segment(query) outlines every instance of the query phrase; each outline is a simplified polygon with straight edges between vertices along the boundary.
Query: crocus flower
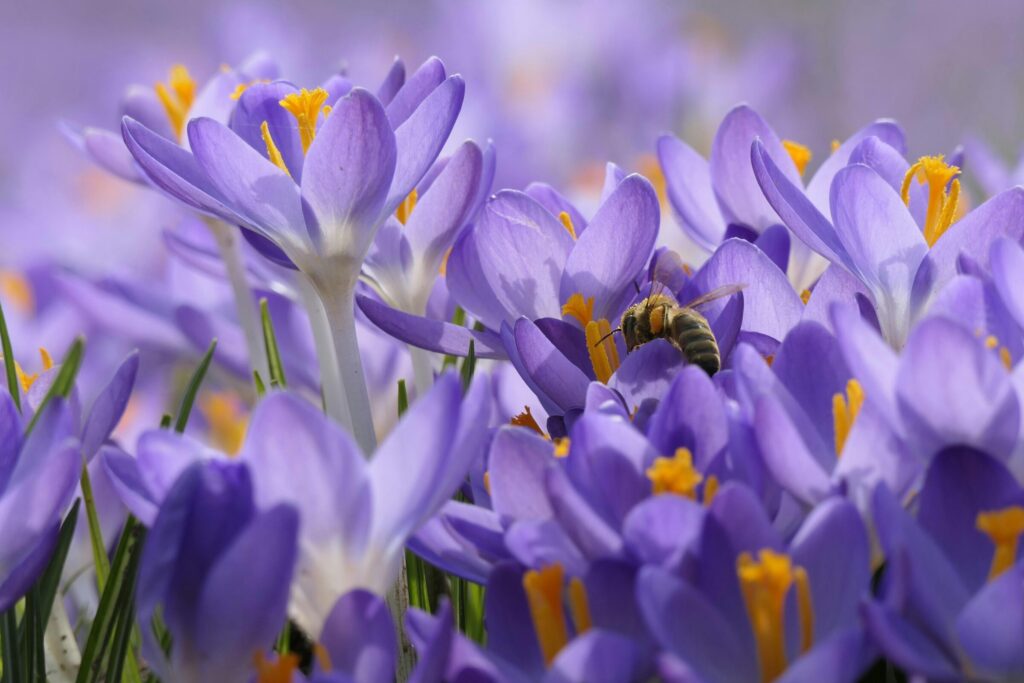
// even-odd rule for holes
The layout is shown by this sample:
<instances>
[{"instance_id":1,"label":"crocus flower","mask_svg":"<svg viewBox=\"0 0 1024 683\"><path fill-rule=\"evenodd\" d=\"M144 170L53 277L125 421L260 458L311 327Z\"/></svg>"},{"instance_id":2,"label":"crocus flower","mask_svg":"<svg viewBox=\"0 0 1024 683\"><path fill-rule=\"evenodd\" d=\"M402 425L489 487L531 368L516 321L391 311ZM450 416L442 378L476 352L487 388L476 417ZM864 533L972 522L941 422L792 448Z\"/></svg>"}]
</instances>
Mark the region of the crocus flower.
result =
<instances>
[{"instance_id":1,"label":"crocus flower","mask_svg":"<svg viewBox=\"0 0 1024 683\"><path fill-rule=\"evenodd\" d=\"M443 375L428 393L415 402L368 463L348 435L312 405L290 393L273 394L256 406L241 457L252 466L258 504L264 508L285 501L294 505L301 511L298 570L290 607L290 615L309 634L319 633L331 606L344 592L361 587L383 596L397 578L406 539L431 517L462 483L471 462L478 457L486 435L486 419L490 411L486 378L481 376L463 398L457 375Z\"/></svg>"},{"instance_id":2,"label":"crocus flower","mask_svg":"<svg viewBox=\"0 0 1024 683\"><path fill-rule=\"evenodd\" d=\"M10 395L4 390L0 396L0 521L0 611L9 609L26 593L47 565L56 542L61 521L74 493L81 465L80 446L67 400L56 398L49 401L30 435L24 435L24 422Z\"/></svg>"},{"instance_id":3,"label":"crocus flower","mask_svg":"<svg viewBox=\"0 0 1024 683\"><path fill-rule=\"evenodd\" d=\"M1011 187L1024 184L1024 155L1019 155L1014 163L1008 164L980 138L973 138L965 142L965 155L969 163L972 176L977 180L981 187L989 196L993 196Z\"/></svg>"},{"instance_id":4,"label":"crocus flower","mask_svg":"<svg viewBox=\"0 0 1024 683\"><path fill-rule=\"evenodd\" d=\"M255 506L249 470L242 464L207 463L192 465L171 488L147 537L140 564L136 599L147 659L165 682L248 681L256 660L269 649L285 621L288 593L295 565L298 516L294 507L280 504L262 511ZM158 609L174 642L169 656L164 655L149 626Z\"/></svg>"},{"instance_id":5,"label":"crocus flower","mask_svg":"<svg viewBox=\"0 0 1024 683\"><path fill-rule=\"evenodd\" d=\"M781 140L767 122L749 106L739 105L728 113L719 127L712 144L710 159L706 160L688 145L672 135L659 137L657 148L659 161L666 180L668 196L682 227L697 244L712 253L723 240L731 236L741 236L754 240L782 222L774 209L759 190L749 158L749 148L755 139L760 139L767 154L797 191L805 193L807 200L827 214L829 186L836 172L847 164L851 153L860 141L869 136L878 136L903 151L903 133L896 124L888 121L878 121L860 130L835 149L804 186L800 179L811 158L811 150L793 141ZM800 292L811 286L829 264L798 240L785 240L780 267L787 272L794 287Z\"/></svg>"}]
</instances>

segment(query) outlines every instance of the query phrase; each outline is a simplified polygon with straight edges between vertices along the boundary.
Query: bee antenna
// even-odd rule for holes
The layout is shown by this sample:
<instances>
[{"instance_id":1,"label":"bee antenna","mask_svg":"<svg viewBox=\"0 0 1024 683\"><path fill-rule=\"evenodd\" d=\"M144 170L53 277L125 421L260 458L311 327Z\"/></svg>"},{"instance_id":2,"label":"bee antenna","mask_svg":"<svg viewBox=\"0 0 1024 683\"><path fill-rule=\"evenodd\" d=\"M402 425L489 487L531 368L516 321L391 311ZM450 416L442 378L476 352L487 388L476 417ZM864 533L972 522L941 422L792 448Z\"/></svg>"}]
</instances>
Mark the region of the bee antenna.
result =
<instances>
[{"instance_id":1,"label":"bee antenna","mask_svg":"<svg viewBox=\"0 0 1024 683\"><path fill-rule=\"evenodd\" d=\"M595 348L607 339L612 336L617 332L621 332L621 327L613 329L607 334L602 337L593 344Z\"/></svg>"}]
</instances>

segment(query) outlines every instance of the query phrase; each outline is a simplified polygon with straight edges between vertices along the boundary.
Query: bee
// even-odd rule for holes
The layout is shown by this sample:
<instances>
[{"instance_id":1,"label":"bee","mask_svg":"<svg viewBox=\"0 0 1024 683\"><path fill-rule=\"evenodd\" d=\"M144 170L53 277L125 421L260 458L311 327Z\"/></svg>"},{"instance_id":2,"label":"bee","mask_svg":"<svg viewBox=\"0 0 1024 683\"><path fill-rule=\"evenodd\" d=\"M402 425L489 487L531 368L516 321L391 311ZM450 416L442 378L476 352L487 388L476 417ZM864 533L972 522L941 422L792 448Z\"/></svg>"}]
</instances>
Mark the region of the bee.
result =
<instances>
[{"instance_id":1,"label":"bee","mask_svg":"<svg viewBox=\"0 0 1024 683\"><path fill-rule=\"evenodd\" d=\"M689 363L699 366L710 375L714 375L721 368L721 358L717 341L706 318L696 308L715 300L738 293L746 285L727 285L715 289L683 305L679 305L672 297L664 293L654 293L628 308L623 314L620 325L628 352L657 338L664 338L678 348Z\"/></svg>"}]
</instances>

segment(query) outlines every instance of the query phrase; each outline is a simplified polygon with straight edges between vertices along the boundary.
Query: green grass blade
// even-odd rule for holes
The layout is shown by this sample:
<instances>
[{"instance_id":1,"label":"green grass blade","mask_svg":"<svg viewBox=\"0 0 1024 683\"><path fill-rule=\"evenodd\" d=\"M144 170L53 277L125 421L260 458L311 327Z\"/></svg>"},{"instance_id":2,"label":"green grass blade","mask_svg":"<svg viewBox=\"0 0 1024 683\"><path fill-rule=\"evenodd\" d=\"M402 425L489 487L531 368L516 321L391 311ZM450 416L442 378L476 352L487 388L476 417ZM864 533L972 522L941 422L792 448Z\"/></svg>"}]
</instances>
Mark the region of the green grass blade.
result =
<instances>
[{"instance_id":1,"label":"green grass blade","mask_svg":"<svg viewBox=\"0 0 1024 683\"><path fill-rule=\"evenodd\" d=\"M467 356L464 361L460 370L460 374L464 391L468 390L474 374L476 365L475 346L475 341L471 340Z\"/></svg>"},{"instance_id":2,"label":"green grass blade","mask_svg":"<svg viewBox=\"0 0 1024 683\"><path fill-rule=\"evenodd\" d=\"M256 393L258 398L262 398L266 393L266 387L264 382L261 376L257 370L253 370L253 377Z\"/></svg>"},{"instance_id":3,"label":"green grass blade","mask_svg":"<svg viewBox=\"0 0 1024 683\"><path fill-rule=\"evenodd\" d=\"M20 398L20 388L12 345L2 306L0 304L0 347L2 349L8 389L15 403L19 410L21 409Z\"/></svg>"},{"instance_id":4,"label":"green grass blade","mask_svg":"<svg viewBox=\"0 0 1024 683\"><path fill-rule=\"evenodd\" d=\"M186 427L194 404L201 385L212 360L217 343L217 339L213 339L192 376L188 384L182 400L175 426L175 431L182 434Z\"/></svg>"},{"instance_id":5,"label":"green grass blade","mask_svg":"<svg viewBox=\"0 0 1024 683\"><path fill-rule=\"evenodd\" d=\"M409 403L406 382L404 379L398 380L398 390L397 409L399 418L405 413L408 408Z\"/></svg>"},{"instance_id":6,"label":"green grass blade","mask_svg":"<svg viewBox=\"0 0 1024 683\"><path fill-rule=\"evenodd\" d=\"M271 387L286 387L286 379L269 310L266 298L260 300L260 306L261 322L266 352L268 359Z\"/></svg>"},{"instance_id":7,"label":"green grass blade","mask_svg":"<svg viewBox=\"0 0 1024 683\"><path fill-rule=\"evenodd\" d=\"M13 606L0 615L0 653L4 666L4 674L3 679L4 683L20 683L23 679L22 661L18 653L18 628L16 607Z\"/></svg>"},{"instance_id":8,"label":"green grass blade","mask_svg":"<svg viewBox=\"0 0 1024 683\"><path fill-rule=\"evenodd\" d=\"M83 462L80 481L87 518L91 549L93 557L98 589L102 593L108 581L110 569L105 543L103 539L101 527L96 508L94 496L87 464Z\"/></svg>"},{"instance_id":9,"label":"green grass blade","mask_svg":"<svg viewBox=\"0 0 1024 683\"><path fill-rule=\"evenodd\" d=\"M81 500L76 500L61 527L57 543L49 564L37 584L39 604L42 608L40 614L43 625L48 622L54 600L57 596L61 576L77 522Z\"/></svg>"}]
</instances>

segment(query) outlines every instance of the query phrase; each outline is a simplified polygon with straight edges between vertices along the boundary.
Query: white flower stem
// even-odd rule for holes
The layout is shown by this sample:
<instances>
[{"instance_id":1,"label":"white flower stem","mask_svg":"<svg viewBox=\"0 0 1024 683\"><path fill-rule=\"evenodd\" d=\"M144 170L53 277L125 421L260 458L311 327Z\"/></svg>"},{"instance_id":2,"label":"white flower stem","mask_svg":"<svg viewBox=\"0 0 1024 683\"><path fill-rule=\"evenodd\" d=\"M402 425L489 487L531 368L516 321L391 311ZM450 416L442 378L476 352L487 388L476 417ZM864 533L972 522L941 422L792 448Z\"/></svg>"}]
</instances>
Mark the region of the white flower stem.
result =
<instances>
[{"instance_id":1,"label":"white flower stem","mask_svg":"<svg viewBox=\"0 0 1024 683\"><path fill-rule=\"evenodd\" d=\"M81 656L74 632L70 624L64 604L64 598L58 592L53 603L44 636L44 643L46 663L46 680L58 683L71 683L76 679L81 663Z\"/></svg>"},{"instance_id":2,"label":"white flower stem","mask_svg":"<svg viewBox=\"0 0 1024 683\"><path fill-rule=\"evenodd\" d=\"M327 413L331 418L351 432L352 422L347 400L342 384L329 322L323 304L312 285L305 276L299 276L299 280L302 302L308 316L312 331L320 370L322 391Z\"/></svg>"},{"instance_id":3,"label":"white flower stem","mask_svg":"<svg viewBox=\"0 0 1024 683\"><path fill-rule=\"evenodd\" d=\"M269 382L269 366L262 334L262 329L253 298L252 290L247 279L245 268L238 242L240 229L218 220L207 219L206 222L215 238L233 292L238 319L244 333L248 355L252 369L259 373L264 382Z\"/></svg>"},{"instance_id":4,"label":"white flower stem","mask_svg":"<svg viewBox=\"0 0 1024 683\"><path fill-rule=\"evenodd\" d=\"M319 291L329 324L342 385L350 414L352 433L367 457L371 456L376 448L376 437L369 397L363 371L357 336L354 311L354 279L351 287L320 287Z\"/></svg>"},{"instance_id":5,"label":"white flower stem","mask_svg":"<svg viewBox=\"0 0 1024 683\"><path fill-rule=\"evenodd\" d=\"M414 374L414 382L417 398L423 396L433 384L433 372L430 352L421 348L410 345L408 345Z\"/></svg>"}]
</instances>

